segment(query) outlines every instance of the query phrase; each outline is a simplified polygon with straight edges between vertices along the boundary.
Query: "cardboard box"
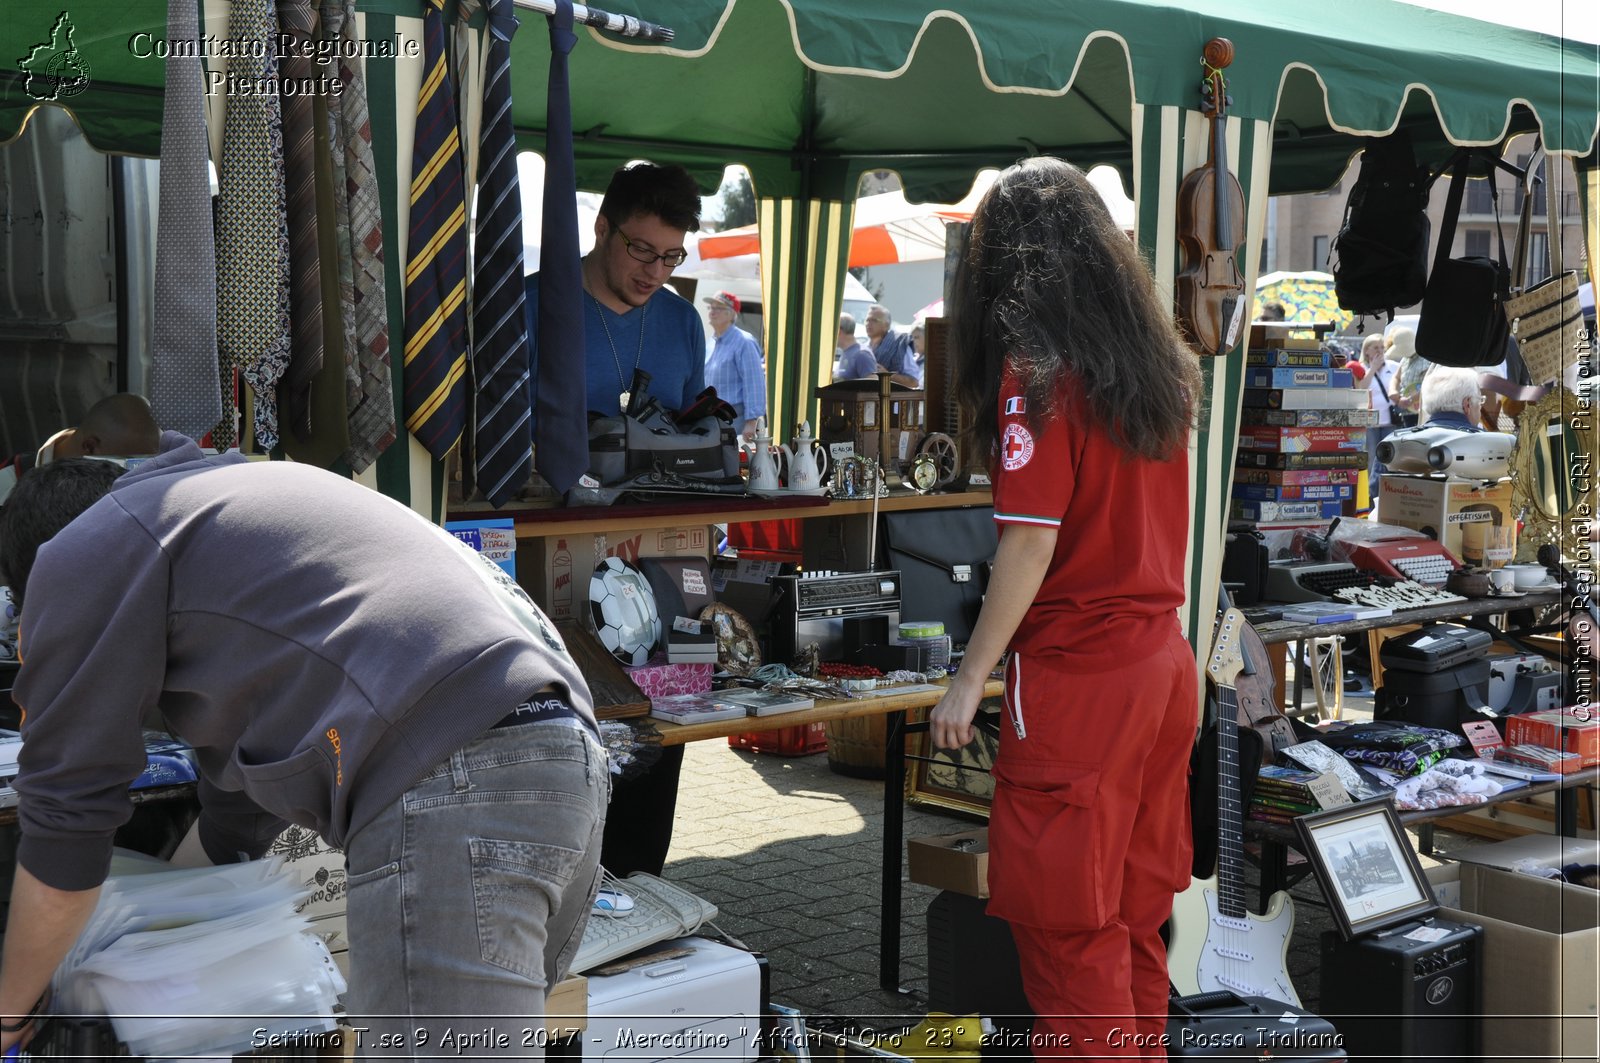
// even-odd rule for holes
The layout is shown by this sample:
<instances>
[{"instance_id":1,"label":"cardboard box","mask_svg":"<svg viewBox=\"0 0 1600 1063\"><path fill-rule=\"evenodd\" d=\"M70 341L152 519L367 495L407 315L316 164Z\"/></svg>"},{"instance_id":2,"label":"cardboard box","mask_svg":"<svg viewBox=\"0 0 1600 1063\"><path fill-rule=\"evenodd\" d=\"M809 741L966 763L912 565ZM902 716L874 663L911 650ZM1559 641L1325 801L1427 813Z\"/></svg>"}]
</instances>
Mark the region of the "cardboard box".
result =
<instances>
[{"instance_id":1,"label":"cardboard box","mask_svg":"<svg viewBox=\"0 0 1600 1063\"><path fill-rule=\"evenodd\" d=\"M1543 746L1577 755L1580 769L1600 765L1600 718L1590 709L1569 709L1511 715L1506 721L1507 744L1512 746L1526 744Z\"/></svg>"},{"instance_id":2,"label":"cardboard box","mask_svg":"<svg viewBox=\"0 0 1600 1063\"><path fill-rule=\"evenodd\" d=\"M1511 871L1516 864L1526 861L1545 867L1558 868L1569 863L1600 863L1600 842L1592 838L1573 838L1547 834L1526 836L1488 844L1477 845L1445 854L1445 858L1463 863L1479 864Z\"/></svg>"},{"instance_id":3,"label":"cardboard box","mask_svg":"<svg viewBox=\"0 0 1600 1063\"><path fill-rule=\"evenodd\" d=\"M587 623L588 579L601 559L614 556L632 563L649 556L695 556L710 559L711 553L710 525L689 525L618 533L612 535L581 533L561 537L527 538L518 540L516 567L521 585L553 621L575 620Z\"/></svg>"},{"instance_id":4,"label":"cardboard box","mask_svg":"<svg viewBox=\"0 0 1600 1063\"><path fill-rule=\"evenodd\" d=\"M907 840L908 872L910 881L978 898L989 898L987 827L953 834L912 838Z\"/></svg>"},{"instance_id":5,"label":"cardboard box","mask_svg":"<svg viewBox=\"0 0 1600 1063\"><path fill-rule=\"evenodd\" d=\"M1396 474L1383 474L1378 505L1378 519L1383 523L1422 531L1440 541L1455 557L1467 564L1482 566L1485 539L1482 532L1489 527L1510 525L1515 519L1512 508L1512 488L1509 478L1485 487L1482 482Z\"/></svg>"},{"instance_id":6,"label":"cardboard box","mask_svg":"<svg viewBox=\"0 0 1600 1063\"><path fill-rule=\"evenodd\" d=\"M1483 926L1483 1058L1596 1059L1600 1007L1597 1002L1597 965L1600 961L1600 891L1475 864L1452 864L1429 868L1426 873L1449 919Z\"/></svg>"}]
</instances>

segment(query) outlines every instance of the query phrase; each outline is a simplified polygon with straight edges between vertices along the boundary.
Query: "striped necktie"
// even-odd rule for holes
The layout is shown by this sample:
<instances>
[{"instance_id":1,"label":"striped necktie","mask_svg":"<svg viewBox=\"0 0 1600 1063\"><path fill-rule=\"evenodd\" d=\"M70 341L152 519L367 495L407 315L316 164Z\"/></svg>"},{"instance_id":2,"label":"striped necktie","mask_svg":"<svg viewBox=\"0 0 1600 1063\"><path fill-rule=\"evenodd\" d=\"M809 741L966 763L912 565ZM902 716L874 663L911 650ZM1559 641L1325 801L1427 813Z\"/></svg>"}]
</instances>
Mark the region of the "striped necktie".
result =
<instances>
[{"instance_id":1,"label":"striped necktie","mask_svg":"<svg viewBox=\"0 0 1600 1063\"><path fill-rule=\"evenodd\" d=\"M290 322L288 230L286 221L279 95L273 93L233 93L227 98L219 182L216 237L219 347L222 358L224 417L213 434L216 447L232 446L235 420L232 383L233 370L242 370L255 395L256 444L268 450L277 445L276 384L288 362ZM277 23L273 0L233 0L228 31L234 40L250 42L257 47L240 49L228 61L229 72L242 82L254 83L277 75Z\"/></svg>"},{"instance_id":2,"label":"striped necktie","mask_svg":"<svg viewBox=\"0 0 1600 1063\"><path fill-rule=\"evenodd\" d=\"M315 110L312 95L296 92L282 97L282 117L285 152L287 208L290 217L292 338L290 362L280 386L280 418L299 439L310 438L310 383L321 368L324 350L322 289L315 155ZM310 56L318 31L317 0L279 0L279 13L284 37L294 40L281 59L281 73L284 81L314 82L322 72Z\"/></svg>"},{"instance_id":3,"label":"striped necktie","mask_svg":"<svg viewBox=\"0 0 1600 1063\"><path fill-rule=\"evenodd\" d=\"M346 328L354 334L346 340L346 388L349 446L344 459L354 473L361 473L397 438L390 373L381 210L371 139L371 123L363 69L359 60L355 0L334 0L323 7L328 36L340 41L338 72L344 87L330 113L339 114L343 137L332 145L335 160L343 153L345 179L336 191L348 197L348 247L352 287L352 305L346 308Z\"/></svg>"},{"instance_id":4,"label":"striped necktie","mask_svg":"<svg viewBox=\"0 0 1600 1063\"><path fill-rule=\"evenodd\" d=\"M573 487L588 467L584 371L585 329L575 194L576 188L567 57L576 42L571 0L556 0L556 11L548 17L552 53L547 92L546 170L543 203L538 340L537 419L535 433L535 457L540 475L563 495Z\"/></svg>"},{"instance_id":5,"label":"striped necktie","mask_svg":"<svg viewBox=\"0 0 1600 1063\"><path fill-rule=\"evenodd\" d=\"M152 411L159 425L199 440L222 418L216 323L215 239L208 169L209 146L205 120L201 63L196 50L183 49L191 54L166 60L155 278L151 389ZM195 0L169 0L167 40L192 43L198 39L198 15Z\"/></svg>"},{"instance_id":6,"label":"striped necktie","mask_svg":"<svg viewBox=\"0 0 1600 1063\"><path fill-rule=\"evenodd\" d=\"M466 332L466 210L461 143L456 119L455 94L446 59L443 0L424 0L424 78L419 95L414 147L405 296L404 406L406 426L437 461L443 459L462 437L466 416L467 337Z\"/></svg>"},{"instance_id":7,"label":"striped necktie","mask_svg":"<svg viewBox=\"0 0 1600 1063\"><path fill-rule=\"evenodd\" d=\"M478 486L496 508L512 498L531 476L531 411L528 393L529 363L519 182L512 120L510 41L517 27L512 0L484 0L488 11L487 62L483 98L483 139L478 188L473 299L473 358L476 380L476 446ZM462 18L470 17L479 0L462 0Z\"/></svg>"}]
</instances>

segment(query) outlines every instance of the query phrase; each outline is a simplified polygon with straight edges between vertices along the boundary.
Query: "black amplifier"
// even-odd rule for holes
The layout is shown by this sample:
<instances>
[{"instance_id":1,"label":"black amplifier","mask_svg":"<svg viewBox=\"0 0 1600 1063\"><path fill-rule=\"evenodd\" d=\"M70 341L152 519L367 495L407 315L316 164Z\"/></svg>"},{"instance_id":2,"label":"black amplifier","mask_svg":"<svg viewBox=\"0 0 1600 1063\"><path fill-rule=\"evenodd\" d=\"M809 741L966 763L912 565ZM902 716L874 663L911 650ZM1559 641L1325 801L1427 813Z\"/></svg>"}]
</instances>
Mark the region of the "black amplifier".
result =
<instances>
[{"instance_id":1,"label":"black amplifier","mask_svg":"<svg viewBox=\"0 0 1600 1063\"><path fill-rule=\"evenodd\" d=\"M1348 1058L1341 1035L1323 1018L1289 1004L1259 996L1242 997L1226 990L1169 998L1169 1016L1166 1031L1166 1050L1168 1059L1272 1060L1276 1063L1307 1063Z\"/></svg>"},{"instance_id":2,"label":"black amplifier","mask_svg":"<svg viewBox=\"0 0 1600 1063\"><path fill-rule=\"evenodd\" d=\"M1353 1058L1456 1060L1474 1057L1480 1052L1482 927L1430 917L1346 941L1335 930L1322 933L1320 1008L1345 1037L1345 1046Z\"/></svg>"}]
</instances>

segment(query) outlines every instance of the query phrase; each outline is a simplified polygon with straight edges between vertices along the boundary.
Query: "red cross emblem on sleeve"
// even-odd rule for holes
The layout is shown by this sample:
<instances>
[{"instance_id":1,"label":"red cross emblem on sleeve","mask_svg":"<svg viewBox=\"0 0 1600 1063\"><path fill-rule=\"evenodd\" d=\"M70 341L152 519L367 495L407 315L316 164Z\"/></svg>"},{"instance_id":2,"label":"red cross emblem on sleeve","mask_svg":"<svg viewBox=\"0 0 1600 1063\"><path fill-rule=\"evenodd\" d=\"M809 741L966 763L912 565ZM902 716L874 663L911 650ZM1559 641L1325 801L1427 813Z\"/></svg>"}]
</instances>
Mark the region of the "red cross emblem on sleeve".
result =
<instances>
[{"instance_id":1,"label":"red cross emblem on sleeve","mask_svg":"<svg viewBox=\"0 0 1600 1063\"><path fill-rule=\"evenodd\" d=\"M1027 428L1023 424L1012 423L1005 426L1000 446L1003 468L1008 471L1014 471L1025 466L1034 453L1034 441Z\"/></svg>"}]
</instances>

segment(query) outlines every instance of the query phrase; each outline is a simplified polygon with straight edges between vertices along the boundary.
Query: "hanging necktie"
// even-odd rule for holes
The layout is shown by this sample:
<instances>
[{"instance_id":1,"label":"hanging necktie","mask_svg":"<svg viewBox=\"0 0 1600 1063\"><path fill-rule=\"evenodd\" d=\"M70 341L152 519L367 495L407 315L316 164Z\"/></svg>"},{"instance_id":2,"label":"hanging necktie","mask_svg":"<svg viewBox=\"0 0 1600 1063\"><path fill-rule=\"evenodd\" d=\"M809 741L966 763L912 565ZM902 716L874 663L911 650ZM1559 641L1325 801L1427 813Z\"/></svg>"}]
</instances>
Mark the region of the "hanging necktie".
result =
<instances>
[{"instance_id":1,"label":"hanging necktie","mask_svg":"<svg viewBox=\"0 0 1600 1063\"><path fill-rule=\"evenodd\" d=\"M488 15L487 64L483 93L482 146L476 211L473 360L476 379L476 450L478 487L496 508L512 498L531 476L531 412L528 395L529 363L520 195L512 117L510 41L518 25L511 0L484 0ZM467 19L478 6L478 0L462 0L462 17Z\"/></svg>"},{"instance_id":2,"label":"hanging necktie","mask_svg":"<svg viewBox=\"0 0 1600 1063\"><path fill-rule=\"evenodd\" d=\"M222 401L225 414L212 435L217 448L234 446L233 371L241 370L255 395L254 416L256 443L267 450L277 445L276 384L288 362L290 321L289 296L289 239L286 219L279 95L273 93L232 93L227 97L219 179L216 243L219 347L222 360ZM233 0L228 31L234 40L252 43L228 59L229 72L239 82L260 84L277 75L277 21L272 0Z\"/></svg>"},{"instance_id":3,"label":"hanging necktie","mask_svg":"<svg viewBox=\"0 0 1600 1063\"><path fill-rule=\"evenodd\" d=\"M291 301L292 343L289 366L279 386L280 428L285 425L302 441L310 437L310 388L323 360L323 293L321 273L315 156L315 111L311 94L296 92L283 96L282 113L288 217L294 220L291 226ZM304 84L315 82L321 72L309 55L318 32L319 15L312 0L279 0L279 14L283 35L292 42L285 50L280 64L283 81Z\"/></svg>"},{"instance_id":4,"label":"hanging necktie","mask_svg":"<svg viewBox=\"0 0 1600 1063\"><path fill-rule=\"evenodd\" d=\"M216 265L202 71L198 48L182 48L188 55L167 58L165 72L154 306L151 394L152 412L159 425L199 440L222 418L216 322ZM199 37L196 0L168 0L167 40L193 45Z\"/></svg>"},{"instance_id":5,"label":"hanging necktie","mask_svg":"<svg viewBox=\"0 0 1600 1063\"><path fill-rule=\"evenodd\" d=\"M424 78L419 95L414 148L405 297L404 406L406 426L437 461L443 459L462 437L466 416L466 232L461 143L456 118L455 94L447 63L442 0L424 0Z\"/></svg>"},{"instance_id":6,"label":"hanging necktie","mask_svg":"<svg viewBox=\"0 0 1600 1063\"><path fill-rule=\"evenodd\" d=\"M569 491L588 468L584 363L585 339L581 269L577 229L576 192L567 56L578 39L572 31L573 15L571 0L556 0L556 11L548 17L552 53L548 82L545 184L543 202L538 338L537 415L535 433L537 470L560 494Z\"/></svg>"},{"instance_id":7,"label":"hanging necktie","mask_svg":"<svg viewBox=\"0 0 1600 1063\"><path fill-rule=\"evenodd\" d=\"M349 445L343 459L356 474L367 468L397 437L390 373L380 201L372 149L370 115L362 65L356 58L358 42L354 0L334 0L323 8L329 37L340 41L339 77L344 87L337 101L343 137L332 145L336 161L343 152L344 178L337 191L346 198L348 214L348 240L340 249L348 248L352 286L352 305L345 308L346 331L354 330L346 345L346 386Z\"/></svg>"}]
</instances>

